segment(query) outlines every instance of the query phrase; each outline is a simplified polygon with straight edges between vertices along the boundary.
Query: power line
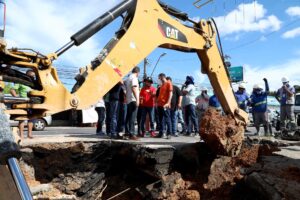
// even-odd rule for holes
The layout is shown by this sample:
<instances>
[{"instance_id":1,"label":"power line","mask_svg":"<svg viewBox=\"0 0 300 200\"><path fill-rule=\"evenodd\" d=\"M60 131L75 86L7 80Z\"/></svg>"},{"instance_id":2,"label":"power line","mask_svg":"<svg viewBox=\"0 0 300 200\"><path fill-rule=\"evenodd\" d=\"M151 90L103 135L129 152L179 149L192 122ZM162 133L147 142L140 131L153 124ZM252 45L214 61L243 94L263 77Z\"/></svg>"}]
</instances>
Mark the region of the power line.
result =
<instances>
[{"instance_id":1,"label":"power line","mask_svg":"<svg viewBox=\"0 0 300 200\"><path fill-rule=\"evenodd\" d=\"M300 19L296 19L298 20L294 20L291 22L282 27L280 30L276 30L264 35L260 36L255 39L242 44L232 48L226 50L227 52L230 51L238 49L252 44L258 41L263 37L267 38L268 37L274 34L282 31L286 28L300 21Z\"/></svg>"}]
</instances>

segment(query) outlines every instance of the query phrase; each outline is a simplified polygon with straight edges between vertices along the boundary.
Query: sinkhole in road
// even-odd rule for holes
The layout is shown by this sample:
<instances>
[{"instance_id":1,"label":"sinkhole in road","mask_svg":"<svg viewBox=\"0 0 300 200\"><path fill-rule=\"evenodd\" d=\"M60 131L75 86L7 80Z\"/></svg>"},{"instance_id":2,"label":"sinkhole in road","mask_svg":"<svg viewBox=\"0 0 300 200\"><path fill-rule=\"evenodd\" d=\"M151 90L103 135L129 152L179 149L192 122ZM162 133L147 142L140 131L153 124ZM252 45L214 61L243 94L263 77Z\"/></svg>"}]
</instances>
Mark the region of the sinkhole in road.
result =
<instances>
[{"instance_id":1,"label":"sinkhole in road","mask_svg":"<svg viewBox=\"0 0 300 200\"><path fill-rule=\"evenodd\" d=\"M179 146L139 144L107 141L94 143L90 142L50 143L27 146L22 148L22 158L20 162L21 168L36 199L129 199L133 200L140 199L216 199L264 199L276 197L292 197L297 194L279 189L285 185L293 183L296 188L300 183L300 172L299 164L290 160L285 160L286 165L279 166L275 165L280 163L282 158L273 154L282 144L266 141L259 141L248 139L243 144L241 152L237 157L217 156L203 143L185 144ZM272 181L277 183L272 185Z\"/></svg>"}]
</instances>

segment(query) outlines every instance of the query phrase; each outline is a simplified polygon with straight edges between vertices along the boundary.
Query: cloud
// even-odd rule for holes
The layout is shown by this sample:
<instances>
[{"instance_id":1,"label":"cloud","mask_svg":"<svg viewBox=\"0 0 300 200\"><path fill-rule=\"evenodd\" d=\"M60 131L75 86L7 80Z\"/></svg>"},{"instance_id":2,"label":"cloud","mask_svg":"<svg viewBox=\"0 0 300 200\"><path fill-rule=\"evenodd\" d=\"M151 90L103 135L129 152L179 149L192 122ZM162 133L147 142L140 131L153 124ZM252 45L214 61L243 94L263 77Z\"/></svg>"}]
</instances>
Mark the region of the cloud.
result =
<instances>
[{"instance_id":1,"label":"cloud","mask_svg":"<svg viewBox=\"0 0 300 200\"><path fill-rule=\"evenodd\" d=\"M271 92L272 91L274 91L278 89L282 85L281 80L282 77L285 76L289 77L291 85L296 85L300 84L299 79L300 73L299 69L300 63L300 59L293 59L281 64L270 66L260 67L262 66L257 66L257 67L249 65L244 65L245 71L245 81L247 82L246 86L248 91L252 91L252 88L255 83L263 85L264 84L262 79L267 78L269 82Z\"/></svg>"},{"instance_id":2,"label":"cloud","mask_svg":"<svg viewBox=\"0 0 300 200\"><path fill-rule=\"evenodd\" d=\"M257 3L253 3L243 4L238 5L238 7L230 12L225 16L220 16L213 18L215 19L219 29L222 36L243 32L256 32L275 31L281 29L281 21L274 15L267 15L267 11L262 4Z\"/></svg>"},{"instance_id":3,"label":"cloud","mask_svg":"<svg viewBox=\"0 0 300 200\"><path fill-rule=\"evenodd\" d=\"M66 0L58 1L49 1L28 0L24 1L7 1L7 31L5 34L9 47L31 48L45 54L47 54L55 51L70 41L70 37L75 33L94 19L116 4L116 0L90 0L85 4L78 0L70 1ZM68 65L79 67L86 65L100 52L101 40L94 36L79 47L74 47L60 57L58 61Z\"/></svg>"},{"instance_id":4,"label":"cloud","mask_svg":"<svg viewBox=\"0 0 300 200\"><path fill-rule=\"evenodd\" d=\"M286 12L289 16L296 17L300 17L300 7L299 6L297 7L289 7L286 11Z\"/></svg>"},{"instance_id":5,"label":"cloud","mask_svg":"<svg viewBox=\"0 0 300 200\"><path fill-rule=\"evenodd\" d=\"M283 38L288 39L294 38L300 36L300 27L293 29L286 32L282 35Z\"/></svg>"}]
</instances>

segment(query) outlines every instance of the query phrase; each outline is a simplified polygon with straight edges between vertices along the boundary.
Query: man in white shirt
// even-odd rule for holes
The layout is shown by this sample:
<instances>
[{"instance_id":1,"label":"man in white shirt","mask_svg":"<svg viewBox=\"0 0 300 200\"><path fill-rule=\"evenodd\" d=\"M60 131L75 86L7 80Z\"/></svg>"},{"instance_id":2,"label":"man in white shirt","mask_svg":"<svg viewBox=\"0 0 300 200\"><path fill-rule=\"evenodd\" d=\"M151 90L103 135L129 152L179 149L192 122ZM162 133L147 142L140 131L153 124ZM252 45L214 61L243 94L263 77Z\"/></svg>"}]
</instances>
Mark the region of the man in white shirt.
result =
<instances>
[{"instance_id":1,"label":"man in white shirt","mask_svg":"<svg viewBox=\"0 0 300 200\"><path fill-rule=\"evenodd\" d=\"M195 102L195 97L196 99L195 93L194 78L191 76L187 76L186 78L185 87L182 92L185 97L185 108L184 106L185 112L185 119L187 126L187 135L190 136L196 136L192 133L193 131L192 130L193 126L195 131L197 134L199 131L198 123L196 115L195 107L196 103Z\"/></svg>"},{"instance_id":2,"label":"man in white shirt","mask_svg":"<svg viewBox=\"0 0 300 200\"><path fill-rule=\"evenodd\" d=\"M125 126L125 132L129 137L129 139L135 140L139 139L136 137L135 128L135 122L137 113L137 109L139 105L139 85L138 76L140 71L139 67L134 67L132 71L132 73L129 77L125 82L126 90L127 112Z\"/></svg>"}]
</instances>

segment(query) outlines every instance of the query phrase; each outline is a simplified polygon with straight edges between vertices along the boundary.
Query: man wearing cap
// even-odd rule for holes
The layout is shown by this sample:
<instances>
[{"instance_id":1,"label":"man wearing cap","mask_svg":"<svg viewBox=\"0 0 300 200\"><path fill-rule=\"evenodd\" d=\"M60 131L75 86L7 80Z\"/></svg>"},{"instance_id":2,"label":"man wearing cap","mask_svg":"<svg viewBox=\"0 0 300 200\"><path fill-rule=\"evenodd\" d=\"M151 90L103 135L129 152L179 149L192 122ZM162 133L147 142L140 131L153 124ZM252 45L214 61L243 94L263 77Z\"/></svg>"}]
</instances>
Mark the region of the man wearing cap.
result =
<instances>
[{"instance_id":1,"label":"man wearing cap","mask_svg":"<svg viewBox=\"0 0 300 200\"><path fill-rule=\"evenodd\" d=\"M197 95L195 102L196 100L196 110L198 118L198 122L201 123L202 116L203 116L205 112L208 108L209 104L209 98L210 98L208 94L207 93L208 89L205 87L204 86L201 90L201 93L198 97Z\"/></svg>"},{"instance_id":2,"label":"man wearing cap","mask_svg":"<svg viewBox=\"0 0 300 200\"><path fill-rule=\"evenodd\" d=\"M249 97L249 96L246 91L245 85L241 83L238 88L239 89L235 92L235 96L240 109L245 110L243 111L247 112L247 104L250 98Z\"/></svg>"},{"instance_id":3,"label":"man wearing cap","mask_svg":"<svg viewBox=\"0 0 300 200\"><path fill-rule=\"evenodd\" d=\"M190 136L194 136L194 134L192 132L192 128L194 127L196 133L200 132L199 131L198 123L196 115L195 105L196 105L195 99L196 99L195 93L194 78L191 76L187 76L186 78L185 87L182 92L185 97L185 108L184 106L185 112L185 119L187 126L187 135Z\"/></svg>"},{"instance_id":4,"label":"man wearing cap","mask_svg":"<svg viewBox=\"0 0 300 200\"><path fill-rule=\"evenodd\" d=\"M254 121L254 125L256 129L257 133L255 134L258 135L259 134L260 124L263 124L264 128L264 132L265 136L268 136L269 135L268 128L268 121L267 102L267 97L269 93L269 87L267 79L264 78L265 86L265 91L263 91L263 87L261 85L257 84L255 84L253 88L253 92L250 98L250 104L252 107L252 112Z\"/></svg>"},{"instance_id":5,"label":"man wearing cap","mask_svg":"<svg viewBox=\"0 0 300 200\"><path fill-rule=\"evenodd\" d=\"M155 89L152 85L153 81L151 77L147 77L144 81L145 85L144 86L141 90L140 95L140 104L142 109L141 112L141 137L144 137L145 133L145 126L146 118L147 114L148 114L150 122L150 135L151 137L155 137L154 120L154 111L156 95L156 87Z\"/></svg>"},{"instance_id":6,"label":"man wearing cap","mask_svg":"<svg viewBox=\"0 0 300 200\"><path fill-rule=\"evenodd\" d=\"M287 77L283 77L282 80L282 84L283 84L281 88L279 88L276 94L276 98L280 103L280 115L281 127L284 128L286 127L285 120L289 120L290 121L292 126L295 127L294 105L295 88L289 84L289 80Z\"/></svg>"}]
</instances>

